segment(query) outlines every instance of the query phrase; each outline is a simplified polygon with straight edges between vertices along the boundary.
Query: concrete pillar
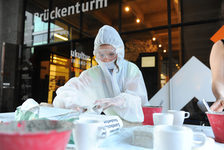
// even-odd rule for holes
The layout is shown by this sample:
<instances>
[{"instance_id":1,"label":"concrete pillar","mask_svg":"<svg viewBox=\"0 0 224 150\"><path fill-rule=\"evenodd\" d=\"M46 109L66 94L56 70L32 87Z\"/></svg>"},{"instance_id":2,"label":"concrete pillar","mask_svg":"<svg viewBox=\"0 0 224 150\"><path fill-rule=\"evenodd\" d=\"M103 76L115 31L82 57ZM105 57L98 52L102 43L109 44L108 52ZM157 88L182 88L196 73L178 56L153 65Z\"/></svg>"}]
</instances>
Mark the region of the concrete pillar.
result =
<instances>
[{"instance_id":1,"label":"concrete pillar","mask_svg":"<svg viewBox=\"0 0 224 150\"><path fill-rule=\"evenodd\" d=\"M0 67L1 65L1 60L2 46L2 37L1 39L2 35L2 15L3 11L2 6L3 0L0 0ZM3 85L0 85L0 98L3 96L2 95L2 87L1 86ZM2 100L0 99L0 111L1 113ZM0 83L2 83L1 71L0 73ZM1 66L0 69L1 70Z\"/></svg>"},{"instance_id":2,"label":"concrete pillar","mask_svg":"<svg viewBox=\"0 0 224 150\"><path fill-rule=\"evenodd\" d=\"M0 0L0 53L2 48L1 46L2 44L2 30L3 30L2 26L3 20L2 21L3 16L2 18L3 14L3 1L5 0ZM1 59L1 52L0 54L0 61ZM1 60L0 62L1 64Z\"/></svg>"},{"instance_id":3,"label":"concrete pillar","mask_svg":"<svg viewBox=\"0 0 224 150\"><path fill-rule=\"evenodd\" d=\"M22 21L23 15L23 4L24 0L0 0L0 64L1 62L2 44L4 42L15 44L23 44L21 43L22 41L21 37L23 30L23 19Z\"/></svg>"},{"instance_id":4,"label":"concrete pillar","mask_svg":"<svg viewBox=\"0 0 224 150\"><path fill-rule=\"evenodd\" d=\"M0 64L1 66L2 54L2 43L4 42L9 43L13 45L22 45L23 37L23 12L24 0L0 0ZM0 85L0 112L10 111L14 111L14 107L15 100L17 100L15 97L15 92L18 88L19 87L15 87L12 91L12 87L10 90L4 89L3 91L3 86L1 82ZM19 49L15 46L11 47L11 45L6 51L5 53L9 54L10 52L9 58L15 58L8 60L10 59L5 60L5 64L4 68L15 68L12 70L10 70L10 75L4 75L6 76L10 76L10 80L13 78L16 78L16 74L17 72L16 68L19 66L16 66L16 65L18 61L18 56L16 56ZM13 47L15 53L12 54L11 48L12 49ZM0 81L4 80L1 75L1 79ZM14 64L14 67L12 67L12 64ZM12 83L13 81L14 83L15 79L13 79Z\"/></svg>"},{"instance_id":5,"label":"concrete pillar","mask_svg":"<svg viewBox=\"0 0 224 150\"><path fill-rule=\"evenodd\" d=\"M22 39L21 38L22 31L23 21L22 19L23 15L23 0L0 0L1 1L1 5L0 7L2 7L0 11L1 11L0 19L1 25L1 29L2 33L0 38L2 42L6 42L14 44L21 44Z\"/></svg>"}]
</instances>

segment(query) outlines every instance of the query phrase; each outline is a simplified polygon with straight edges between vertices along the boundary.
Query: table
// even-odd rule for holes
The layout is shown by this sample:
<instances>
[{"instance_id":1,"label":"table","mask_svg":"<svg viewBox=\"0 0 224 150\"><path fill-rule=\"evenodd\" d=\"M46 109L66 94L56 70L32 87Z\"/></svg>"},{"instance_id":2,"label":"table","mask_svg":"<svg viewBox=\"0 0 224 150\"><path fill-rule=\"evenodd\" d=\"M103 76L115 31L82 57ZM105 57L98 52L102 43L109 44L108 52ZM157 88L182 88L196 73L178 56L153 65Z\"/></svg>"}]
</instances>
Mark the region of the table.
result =
<instances>
[{"instance_id":1,"label":"table","mask_svg":"<svg viewBox=\"0 0 224 150\"><path fill-rule=\"evenodd\" d=\"M11 112L7 113L0 113L0 122L5 122L14 121L15 117L15 113L14 112Z\"/></svg>"},{"instance_id":2,"label":"table","mask_svg":"<svg viewBox=\"0 0 224 150\"><path fill-rule=\"evenodd\" d=\"M133 131L137 129L138 128L143 128L144 126L139 123L132 123L124 121L123 120L124 126L119 132L112 135L111 135L105 139L103 139L99 140L99 146L98 150L115 150L113 149L120 150L153 150L153 149L132 145L132 143ZM208 137L207 140L206 144L201 148L199 149L191 149L194 150L213 150L211 149L218 150L224 150L224 144L219 143L214 141L214 136L211 127L207 126L205 126L189 125L185 124L184 126L186 126L190 128L195 132L202 132ZM6 122L15 120L14 119L14 112L10 113L0 113L0 121ZM66 149L67 150L75 150L74 145L70 145L69 143ZM150 127L153 128L153 126Z\"/></svg>"},{"instance_id":3,"label":"table","mask_svg":"<svg viewBox=\"0 0 224 150\"><path fill-rule=\"evenodd\" d=\"M116 134L109 137L100 143L99 148L99 150L114 150L112 149L121 150L143 150L154 150L152 149L146 148L132 145L132 141L133 131L134 130L137 128L141 128L141 126L136 126L132 127L122 128L120 132ZM189 127L195 132L203 132L208 137L205 145L199 149L193 149L196 150L213 150L211 149L218 150L223 150L224 148L224 144L218 143L213 140L214 136L211 127L200 126L190 125L184 125L188 127Z\"/></svg>"}]
</instances>

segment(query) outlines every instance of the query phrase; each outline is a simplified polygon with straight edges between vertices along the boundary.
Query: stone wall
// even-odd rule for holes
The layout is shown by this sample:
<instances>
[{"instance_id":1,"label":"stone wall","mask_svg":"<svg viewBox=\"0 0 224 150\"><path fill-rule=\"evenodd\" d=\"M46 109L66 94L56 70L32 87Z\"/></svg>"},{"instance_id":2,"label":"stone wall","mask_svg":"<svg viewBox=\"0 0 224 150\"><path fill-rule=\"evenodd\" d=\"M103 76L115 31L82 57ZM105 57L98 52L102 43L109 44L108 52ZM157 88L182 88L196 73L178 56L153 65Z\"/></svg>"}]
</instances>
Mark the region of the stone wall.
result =
<instances>
[{"instance_id":1,"label":"stone wall","mask_svg":"<svg viewBox=\"0 0 224 150\"><path fill-rule=\"evenodd\" d=\"M158 46L153 44L152 40L131 40L126 42L125 43L125 59L126 59L130 61L135 62L137 59L139 55L139 53L145 53L156 52L158 50Z\"/></svg>"}]
</instances>

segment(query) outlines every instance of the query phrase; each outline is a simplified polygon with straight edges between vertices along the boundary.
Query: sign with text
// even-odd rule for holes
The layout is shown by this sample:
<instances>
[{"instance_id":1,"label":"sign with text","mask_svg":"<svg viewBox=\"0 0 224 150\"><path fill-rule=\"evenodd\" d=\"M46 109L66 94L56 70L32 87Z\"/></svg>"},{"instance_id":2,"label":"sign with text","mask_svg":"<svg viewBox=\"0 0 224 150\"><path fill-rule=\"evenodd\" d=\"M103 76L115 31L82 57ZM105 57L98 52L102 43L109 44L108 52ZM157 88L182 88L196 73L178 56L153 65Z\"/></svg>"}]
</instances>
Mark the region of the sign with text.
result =
<instances>
[{"instance_id":1,"label":"sign with text","mask_svg":"<svg viewBox=\"0 0 224 150\"><path fill-rule=\"evenodd\" d=\"M61 8L56 7L49 12L49 9L45 9L43 13L34 13L34 16L36 16L40 18L44 21L48 21L50 16L50 18L51 20L59 18L64 17L71 15L78 14L81 12L86 12L98 9L103 8L108 6L108 0L89 0L91 1L82 2L84 3L77 2L73 5L67 7Z\"/></svg>"}]
</instances>

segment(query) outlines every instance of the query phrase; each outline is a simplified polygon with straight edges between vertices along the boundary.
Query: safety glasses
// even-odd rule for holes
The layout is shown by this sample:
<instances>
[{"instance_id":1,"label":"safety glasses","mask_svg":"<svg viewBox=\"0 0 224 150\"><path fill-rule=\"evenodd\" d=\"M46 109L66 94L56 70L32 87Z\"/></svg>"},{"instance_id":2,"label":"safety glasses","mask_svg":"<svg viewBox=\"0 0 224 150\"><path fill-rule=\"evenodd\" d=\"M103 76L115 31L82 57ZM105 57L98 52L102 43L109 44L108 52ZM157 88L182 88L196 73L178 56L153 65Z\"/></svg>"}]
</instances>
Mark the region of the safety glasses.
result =
<instances>
[{"instance_id":1,"label":"safety glasses","mask_svg":"<svg viewBox=\"0 0 224 150\"><path fill-rule=\"evenodd\" d=\"M105 59L105 58L109 59L113 59L117 56L116 51L115 49L97 49L96 52L96 58L101 59Z\"/></svg>"}]
</instances>

